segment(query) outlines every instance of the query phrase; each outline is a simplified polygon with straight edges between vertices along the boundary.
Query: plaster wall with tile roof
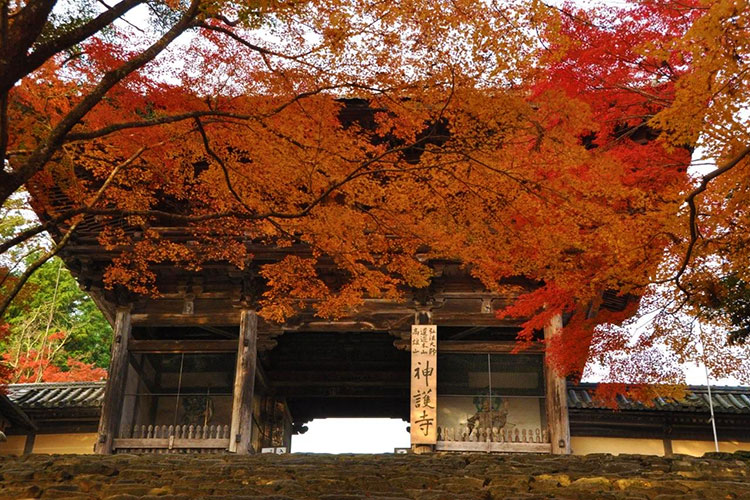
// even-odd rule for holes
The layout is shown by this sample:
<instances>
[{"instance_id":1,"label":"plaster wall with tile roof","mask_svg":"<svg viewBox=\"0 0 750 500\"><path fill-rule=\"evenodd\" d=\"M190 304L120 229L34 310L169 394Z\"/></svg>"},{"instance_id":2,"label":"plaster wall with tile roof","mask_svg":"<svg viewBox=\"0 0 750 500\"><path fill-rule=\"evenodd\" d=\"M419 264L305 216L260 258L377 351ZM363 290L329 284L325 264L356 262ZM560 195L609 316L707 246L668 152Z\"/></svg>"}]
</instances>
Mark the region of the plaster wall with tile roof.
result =
<instances>
[{"instance_id":1,"label":"plaster wall with tile roof","mask_svg":"<svg viewBox=\"0 0 750 500\"><path fill-rule=\"evenodd\" d=\"M690 387L688 396L682 401L657 398L652 406L618 397L618 409L614 411L596 402L590 395L596 384L581 384L568 386L568 407L571 414L572 450L574 454L604 453L621 454L632 453L662 455L673 453L699 456L708 451L714 451L709 416L708 395L705 387ZM91 453L96 439L95 431L104 394L104 381L48 384L15 384L8 387L8 398L39 427L33 442L32 453ZM711 388L719 430L720 451L750 450L750 388ZM27 430L19 428L16 433L11 428L8 442L0 444L0 454L21 454L24 449L24 436L28 434Z\"/></svg>"}]
</instances>

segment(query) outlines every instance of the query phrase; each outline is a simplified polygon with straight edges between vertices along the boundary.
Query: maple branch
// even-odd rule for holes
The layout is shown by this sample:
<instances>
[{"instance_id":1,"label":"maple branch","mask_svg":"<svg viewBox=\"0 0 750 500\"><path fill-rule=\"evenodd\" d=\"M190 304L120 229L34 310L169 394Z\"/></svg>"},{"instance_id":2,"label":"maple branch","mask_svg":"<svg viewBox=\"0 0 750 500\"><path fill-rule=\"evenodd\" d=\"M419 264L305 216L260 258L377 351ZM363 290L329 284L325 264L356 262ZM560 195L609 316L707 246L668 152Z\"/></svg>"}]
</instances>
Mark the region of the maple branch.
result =
<instances>
[{"instance_id":1,"label":"maple branch","mask_svg":"<svg viewBox=\"0 0 750 500\"><path fill-rule=\"evenodd\" d=\"M241 212L232 210L194 215L186 215L160 210L147 209L137 210L125 210L109 208L94 208L90 206L78 209L76 213L112 217L158 217L175 222L188 223L194 223L203 222L225 218L235 218L239 220L254 221L276 219L294 219L306 216L318 205L327 199L332 193L346 184L360 177L377 173L394 172L408 172L414 170L427 170L435 167L416 167L412 169L387 169L367 170L368 167L381 161L386 157L409 149L424 142L427 139L421 139L412 143L387 150L377 156L362 162L341 180L330 184L326 189L301 210L296 212L280 212L271 210L263 213ZM65 216L70 217L73 211L45 223L45 227L51 226L58 222ZM33 229L39 232L43 230L41 226Z\"/></svg>"},{"instance_id":2,"label":"maple branch","mask_svg":"<svg viewBox=\"0 0 750 500\"><path fill-rule=\"evenodd\" d=\"M599 25L588 20L577 16L569 11L565 9L549 3L543 2L541 3L549 9L555 10L566 17L575 22L590 26L599 29L605 30L609 27L603 25Z\"/></svg>"},{"instance_id":3,"label":"maple branch","mask_svg":"<svg viewBox=\"0 0 750 500\"><path fill-rule=\"evenodd\" d=\"M44 166L65 141L65 137L76 124L95 106L100 102L107 92L129 75L151 61L159 54L175 39L185 31L195 25L194 19L199 13L199 0L192 0L191 4L177 22L158 40L142 52L115 69L106 72L94 89L79 102L52 130L44 141L40 144L23 164L11 173L0 171L0 203L2 203Z\"/></svg>"},{"instance_id":4,"label":"maple branch","mask_svg":"<svg viewBox=\"0 0 750 500\"><path fill-rule=\"evenodd\" d=\"M271 56L292 61L322 72L322 68L314 64L307 61L301 60L304 55L290 55L274 51L260 46L246 40L229 29L201 22L196 25L208 30L217 32L223 34L244 46L256 52L262 56Z\"/></svg>"},{"instance_id":5,"label":"maple branch","mask_svg":"<svg viewBox=\"0 0 750 500\"><path fill-rule=\"evenodd\" d=\"M0 97L0 172L4 170L6 159L6 153L8 145L8 93L4 91ZM0 4L0 46L4 50L8 43L8 31L9 27L8 14L8 1L3 1Z\"/></svg>"},{"instance_id":6,"label":"maple branch","mask_svg":"<svg viewBox=\"0 0 750 500\"><path fill-rule=\"evenodd\" d=\"M631 92L635 93L651 101L658 102L666 106L672 105L672 101L669 100L635 87L626 85L615 85L614 88Z\"/></svg>"},{"instance_id":7,"label":"maple branch","mask_svg":"<svg viewBox=\"0 0 750 500\"><path fill-rule=\"evenodd\" d=\"M195 122L202 139L205 151L218 163L223 172L225 181L228 189L233 196L241 206L251 213L255 211L247 205L234 188L231 181L228 169L223 159L218 156L211 147L205 130L199 118L195 118Z\"/></svg>"},{"instance_id":8,"label":"maple branch","mask_svg":"<svg viewBox=\"0 0 750 500\"><path fill-rule=\"evenodd\" d=\"M63 237L52 248L39 258L27 268L26 268L13 287L0 303L0 317L3 316L12 301L18 294L28 280L42 265L61 251L70 239L83 219L77 221L70 226ZM143 146L130 157L115 167L110 173L105 182L101 185L92 199L86 204L86 208L91 208L99 201L108 187L110 186L118 172L130 165L146 151L147 147Z\"/></svg>"},{"instance_id":9,"label":"maple branch","mask_svg":"<svg viewBox=\"0 0 750 500\"><path fill-rule=\"evenodd\" d=\"M123 16L122 21L124 22L138 31L145 34L145 30L136 25L125 18ZM114 8L103 0L97 0L98 4L99 3L109 10L113 9Z\"/></svg>"},{"instance_id":10,"label":"maple branch","mask_svg":"<svg viewBox=\"0 0 750 500\"><path fill-rule=\"evenodd\" d=\"M97 215L92 212L91 206L83 206L67 210L62 212L58 215L50 218L39 225L28 228L9 239L0 243L0 256L13 247L18 245L51 228L55 227L60 223L71 219L79 215ZM142 148L136 152L136 157L125 161L130 164L145 151L161 145L166 141L161 142L151 145L147 148ZM112 184L105 181L104 187ZM108 161L101 159L96 159L100 161ZM120 168L116 164L114 168Z\"/></svg>"},{"instance_id":11,"label":"maple branch","mask_svg":"<svg viewBox=\"0 0 750 500\"><path fill-rule=\"evenodd\" d=\"M64 141L69 142L89 140L102 137L126 129L143 128L160 125L173 123L208 116L226 117L244 120L251 118L251 116L227 112L211 110L200 110L174 115L164 116L140 121L124 122L113 124L88 132L69 133Z\"/></svg>"},{"instance_id":12,"label":"maple branch","mask_svg":"<svg viewBox=\"0 0 750 500\"><path fill-rule=\"evenodd\" d=\"M197 110L189 112L173 115L162 116L150 119L112 124L89 132L78 132L68 133L65 138L65 142L72 142L89 140L103 137L122 130L148 127L174 123L197 118L210 117L229 118L246 121L257 117L251 115L234 113L229 111L209 110ZM259 118L267 118L279 113L291 105L303 99L314 96L326 91L348 88L356 88L364 90L379 91L381 90L350 83L336 85L322 86L316 89L300 93L283 103L277 106L267 113L258 117ZM25 150L13 153L17 155L31 153L31 151Z\"/></svg>"},{"instance_id":13,"label":"maple branch","mask_svg":"<svg viewBox=\"0 0 750 500\"><path fill-rule=\"evenodd\" d=\"M506 177L510 179L514 182L519 185L521 189L525 191L532 196L536 197L543 201L546 204L550 203L548 199L538 193L535 192L526 185L531 184L539 190L543 190L543 186L539 182L526 179L520 178L504 170L494 167L479 159L475 158L467 152L462 154L466 159L486 169Z\"/></svg>"},{"instance_id":14,"label":"maple branch","mask_svg":"<svg viewBox=\"0 0 750 500\"><path fill-rule=\"evenodd\" d=\"M295 214L284 214L268 212L268 217L281 218L297 218L308 214L313 208L321 203L332 193L349 182L357 178L367 175L370 175L374 172L364 170L369 166L379 162L386 157L396 153L408 150L426 142L428 138L426 137L405 145L387 150L378 155L363 162L340 181L331 184L315 199L305 208Z\"/></svg>"},{"instance_id":15,"label":"maple branch","mask_svg":"<svg viewBox=\"0 0 750 500\"><path fill-rule=\"evenodd\" d=\"M689 291L684 288L680 281L680 279L686 271L692 256L694 248L700 236L697 218L697 208L695 200L698 195L706 191L709 182L734 168L747 156L750 155L750 146L746 146L733 158L723 165L703 177L699 186L690 193L686 199L689 209L689 219L690 237L687 249L684 255L681 263L675 275L669 279L660 281L655 283L663 283L674 281L678 288L686 295L690 295Z\"/></svg>"}]
</instances>

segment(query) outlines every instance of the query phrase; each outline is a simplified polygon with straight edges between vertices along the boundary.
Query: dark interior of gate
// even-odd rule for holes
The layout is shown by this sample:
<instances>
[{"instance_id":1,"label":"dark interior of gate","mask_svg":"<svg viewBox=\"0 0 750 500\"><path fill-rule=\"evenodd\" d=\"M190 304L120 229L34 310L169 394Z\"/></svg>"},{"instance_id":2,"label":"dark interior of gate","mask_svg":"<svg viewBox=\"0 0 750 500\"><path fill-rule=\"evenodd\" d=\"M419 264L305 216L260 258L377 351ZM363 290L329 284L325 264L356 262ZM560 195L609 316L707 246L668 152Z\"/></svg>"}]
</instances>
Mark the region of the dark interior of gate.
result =
<instances>
[{"instance_id":1,"label":"dark interior of gate","mask_svg":"<svg viewBox=\"0 0 750 500\"><path fill-rule=\"evenodd\" d=\"M344 418L361 417L409 419L409 353L395 348L393 344L395 338L386 332L358 331L342 331L338 332L287 332L278 338L278 346L260 356L261 365L266 372L274 393L286 400L293 420L299 425L316 418L340 417Z\"/></svg>"},{"instance_id":2,"label":"dark interior of gate","mask_svg":"<svg viewBox=\"0 0 750 500\"><path fill-rule=\"evenodd\" d=\"M287 332L276 338L278 345L270 351L263 352L259 358L275 394L285 399L295 423L300 425L313 419L337 417L346 418L371 417L409 419L410 352L396 347L399 343L386 331L329 331L325 332ZM492 342L513 340L517 330L513 328L455 327L438 328L439 341ZM446 369L445 380L459 380L461 376L451 377ZM526 358L517 358L522 364L530 361ZM486 373L487 369L481 366L477 370Z\"/></svg>"}]
</instances>

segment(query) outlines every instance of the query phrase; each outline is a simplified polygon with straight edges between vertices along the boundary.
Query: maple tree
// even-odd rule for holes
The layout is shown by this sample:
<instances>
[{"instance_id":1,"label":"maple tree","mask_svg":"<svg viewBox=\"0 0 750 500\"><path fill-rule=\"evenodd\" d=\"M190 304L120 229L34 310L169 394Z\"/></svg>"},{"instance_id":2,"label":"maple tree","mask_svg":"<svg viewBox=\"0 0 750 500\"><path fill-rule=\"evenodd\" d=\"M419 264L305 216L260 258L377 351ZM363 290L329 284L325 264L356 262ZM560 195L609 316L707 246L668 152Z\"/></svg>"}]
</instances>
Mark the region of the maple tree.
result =
<instances>
[{"instance_id":1,"label":"maple tree","mask_svg":"<svg viewBox=\"0 0 750 500\"><path fill-rule=\"evenodd\" d=\"M3 367L0 377L0 381L16 383L101 380L106 377L106 368L109 364L111 328L93 302L78 286L75 280L59 259L53 259L44 264L25 285L23 293L17 296L4 318L5 326L0 337L0 363Z\"/></svg>"},{"instance_id":2,"label":"maple tree","mask_svg":"<svg viewBox=\"0 0 750 500\"><path fill-rule=\"evenodd\" d=\"M246 241L272 245L306 244L311 254L289 257L262 270L268 285L260 314L278 322L292 315L303 299L317 299L317 314L334 318L361 304L365 297L401 298L404 286L423 287L430 281L430 258L462 260L492 290L500 290L503 278L525 275L541 285L498 314L526 320L520 339L530 341L555 313L571 316L559 339L546 347L559 372L580 375L589 357L620 368L611 375L640 381L678 380L679 374L655 366L671 355L683 361L705 358L716 374L750 378L732 347L726 346L720 331L736 323L735 292L747 282L748 8L741 0L654 2L645 0L618 8L553 7L537 1L373 2L364 0L278 2L191 1L190 3L125 0L94 15L56 24L51 17L54 1L3 2L0 94L2 96L0 151L7 164L0 175L0 201L25 185L33 192L35 209L49 217L39 225L4 239L2 252L50 227L63 228L59 241L27 269L3 297L3 311L30 274L63 248L81 224L93 217L107 223L99 243L120 253L104 277L109 286L123 285L140 294L154 291L154 264L167 261L194 270L207 261L228 261L242 268L251 262ZM599 311L604 291L645 298L641 306L654 312L651 332L636 339L620 325L636 312L637 300L621 313ZM347 279L334 288L316 275L319 259L330 259ZM695 179L688 172L695 148L718 167ZM193 235L190 246L161 234L164 226L185 226ZM150 9L153 22L142 25L125 14L140 5ZM695 320L711 325L712 335L695 336ZM55 205L61 192L70 203Z\"/></svg>"},{"instance_id":3,"label":"maple tree","mask_svg":"<svg viewBox=\"0 0 750 500\"><path fill-rule=\"evenodd\" d=\"M111 328L90 297L83 291L60 259L54 258L46 262L31 276L4 315L0 332L0 382L42 382L100 380L107 375L105 369L109 365ZM0 290L15 285L24 267L35 260L36 256L46 251L52 243L48 237L41 235L15 247L0 258ZM28 220L27 194L21 193L0 207L0 234L8 239L35 223Z\"/></svg>"},{"instance_id":4,"label":"maple tree","mask_svg":"<svg viewBox=\"0 0 750 500\"><path fill-rule=\"evenodd\" d=\"M612 378L651 381L682 378L674 369L675 363L698 361L706 363L714 377L731 376L747 384L750 379L747 345L742 345L741 327L746 320L741 317L747 254L744 249L747 232L743 223L749 148L747 103L750 96L748 92L748 3L741 2L643 3L640 8L631 11L632 25L656 35L642 37L640 43L624 42L635 49L632 55L620 52L613 61L616 69L603 74L593 84L603 90L641 96L651 107L642 115L668 149L690 148L694 172L690 183L678 192L680 204L672 218L673 230L663 235L664 261L650 272L649 282L657 284L646 292L641 310L651 321L634 343L631 331L608 325L602 329L592 348L592 354L598 350L604 363L614 367ZM635 74L618 82L618 73L629 66ZM638 114L630 104L625 116L638 120ZM609 43L628 40L618 33ZM637 282L632 292L644 294ZM580 34L580 22L570 24ZM593 51L600 52L602 48L591 45ZM621 344L613 349L612 341L616 340Z\"/></svg>"},{"instance_id":5,"label":"maple tree","mask_svg":"<svg viewBox=\"0 0 750 500\"><path fill-rule=\"evenodd\" d=\"M59 359L60 348L64 345L65 332L55 332L47 338L49 342L40 352L34 349L2 354L2 359L6 372L2 380L11 383L67 382L98 381L106 379L107 371L90 363L86 363L71 357Z\"/></svg>"}]
</instances>

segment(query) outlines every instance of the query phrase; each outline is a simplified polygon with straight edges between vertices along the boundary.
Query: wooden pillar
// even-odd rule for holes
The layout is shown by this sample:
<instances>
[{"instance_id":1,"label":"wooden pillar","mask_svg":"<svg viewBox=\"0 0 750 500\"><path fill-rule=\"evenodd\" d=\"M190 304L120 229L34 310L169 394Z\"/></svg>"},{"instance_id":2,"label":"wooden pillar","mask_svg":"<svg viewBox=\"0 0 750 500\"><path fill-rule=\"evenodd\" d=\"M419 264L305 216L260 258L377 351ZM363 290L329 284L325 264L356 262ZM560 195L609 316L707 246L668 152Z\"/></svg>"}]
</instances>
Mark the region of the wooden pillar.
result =
<instances>
[{"instance_id":1,"label":"wooden pillar","mask_svg":"<svg viewBox=\"0 0 750 500\"><path fill-rule=\"evenodd\" d=\"M133 429L133 425L135 414L137 399L136 393L138 392L139 376L146 375L139 373L130 361L133 355L129 355L126 372L126 377L124 385L123 400L120 420L118 437L131 437Z\"/></svg>"},{"instance_id":2,"label":"wooden pillar","mask_svg":"<svg viewBox=\"0 0 750 500\"><path fill-rule=\"evenodd\" d=\"M546 396L545 400L546 406L547 421L552 452L554 454L571 454L569 420L567 402L567 394L566 379L556 374L545 359L544 365ZM562 325L561 314L556 314L544 329L544 340L550 340L561 333Z\"/></svg>"},{"instance_id":3,"label":"wooden pillar","mask_svg":"<svg viewBox=\"0 0 750 500\"><path fill-rule=\"evenodd\" d=\"M117 307L115 322L113 344L111 352L111 360L106 384L105 393L99 425L97 442L95 446L95 452L99 454L111 454L113 450L112 445L118 431L122 412L128 364L128 344L131 328L131 321L130 306Z\"/></svg>"},{"instance_id":4,"label":"wooden pillar","mask_svg":"<svg viewBox=\"0 0 750 500\"><path fill-rule=\"evenodd\" d=\"M233 396L233 406L230 437L229 451L239 454L246 454L253 453L252 444L252 421L257 352L257 315L255 310L242 310L241 317L239 340Z\"/></svg>"},{"instance_id":5,"label":"wooden pillar","mask_svg":"<svg viewBox=\"0 0 750 500\"><path fill-rule=\"evenodd\" d=\"M674 453L673 454L672 437L672 425L670 421L669 423L665 423L663 431L663 438L664 456L669 457L673 457Z\"/></svg>"}]
</instances>

